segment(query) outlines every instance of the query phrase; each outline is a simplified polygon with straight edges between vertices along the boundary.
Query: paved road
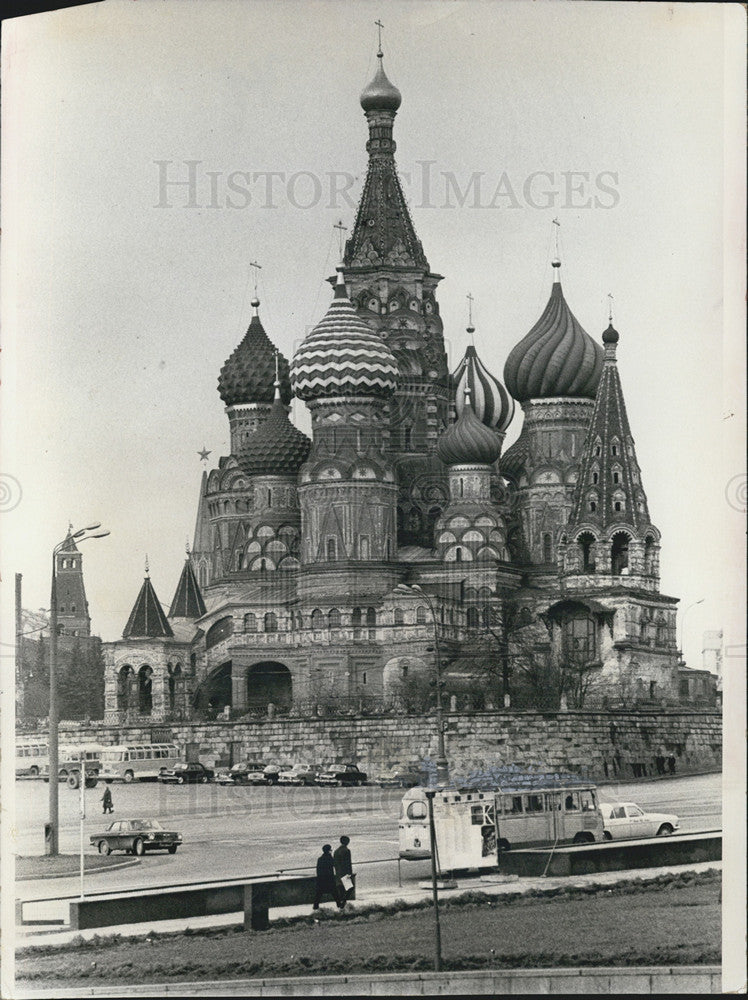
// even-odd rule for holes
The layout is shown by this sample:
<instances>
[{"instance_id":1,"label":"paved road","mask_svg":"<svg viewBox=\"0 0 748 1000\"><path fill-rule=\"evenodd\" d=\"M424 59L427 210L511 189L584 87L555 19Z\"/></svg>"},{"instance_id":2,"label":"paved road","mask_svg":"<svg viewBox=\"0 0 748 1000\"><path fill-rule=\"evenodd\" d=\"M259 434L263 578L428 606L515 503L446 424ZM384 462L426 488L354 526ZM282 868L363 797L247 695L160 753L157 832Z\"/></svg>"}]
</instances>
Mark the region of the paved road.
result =
<instances>
[{"instance_id":1,"label":"paved road","mask_svg":"<svg viewBox=\"0 0 748 1000\"><path fill-rule=\"evenodd\" d=\"M112 818L153 817L182 833L185 842L176 855L147 855L137 866L85 876L86 891L133 888L159 884L234 877L313 865L323 842L335 844L342 833L349 834L360 885L373 889L399 886L397 861L363 865L367 862L397 858L397 823L402 790L373 788L299 788L204 785L182 786L141 783L131 785L111 785L116 810ZM647 810L677 812L683 832L721 827L721 775L708 775L600 786L601 799L635 801ZM43 826L47 818L48 785L29 781L16 783L17 853L30 855L42 852ZM77 853L79 845L79 792L60 785L60 852ZM18 883L19 894L27 899L78 893L78 877ZM84 822L85 838L105 826L100 803L103 785L87 792L88 816ZM403 885L412 885L429 876L429 862L404 862L401 867Z\"/></svg>"}]
</instances>

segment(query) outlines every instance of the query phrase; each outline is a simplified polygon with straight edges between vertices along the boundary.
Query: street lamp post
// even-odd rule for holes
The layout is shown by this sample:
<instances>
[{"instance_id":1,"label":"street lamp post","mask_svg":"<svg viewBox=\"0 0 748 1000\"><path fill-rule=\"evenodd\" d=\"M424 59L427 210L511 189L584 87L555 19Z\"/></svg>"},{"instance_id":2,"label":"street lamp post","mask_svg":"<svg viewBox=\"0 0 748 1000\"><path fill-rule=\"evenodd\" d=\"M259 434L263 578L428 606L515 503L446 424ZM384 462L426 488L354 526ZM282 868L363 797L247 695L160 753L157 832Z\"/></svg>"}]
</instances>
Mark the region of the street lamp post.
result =
<instances>
[{"instance_id":1,"label":"street lamp post","mask_svg":"<svg viewBox=\"0 0 748 1000\"><path fill-rule=\"evenodd\" d=\"M431 789L426 791L428 807L430 842L431 868L432 893L434 912L435 949L434 968L436 972L441 971L442 965L441 933L440 924L438 894L436 860L436 838L433 805L435 790Z\"/></svg>"},{"instance_id":2,"label":"street lamp post","mask_svg":"<svg viewBox=\"0 0 748 1000\"><path fill-rule=\"evenodd\" d=\"M449 771L445 748L442 694L441 661L437 620L436 613L432 599L418 584L409 585L399 584L394 589L401 593L414 593L423 598L428 605L431 613L434 630L434 642L436 685L437 752L436 766L437 774L437 784L442 785L447 784L449 780Z\"/></svg>"},{"instance_id":3,"label":"street lamp post","mask_svg":"<svg viewBox=\"0 0 748 1000\"><path fill-rule=\"evenodd\" d=\"M689 605L682 614L680 623L681 627L680 641L679 645L680 651L681 662L685 664L685 660L683 646L685 631L685 622L688 612L694 607L705 602L705 598L702 598Z\"/></svg>"},{"instance_id":4,"label":"street lamp post","mask_svg":"<svg viewBox=\"0 0 748 1000\"><path fill-rule=\"evenodd\" d=\"M56 560L59 552L67 542L67 537L54 548L52 554L52 567L50 613L49 700L48 733L49 785L49 820L45 834L45 850L48 855L57 855L59 851L59 721L57 682L57 641L58 637ZM70 534L73 540L80 541L108 536L110 532L106 529L99 531L100 523L95 523Z\"/></svg>"}]
</instances>

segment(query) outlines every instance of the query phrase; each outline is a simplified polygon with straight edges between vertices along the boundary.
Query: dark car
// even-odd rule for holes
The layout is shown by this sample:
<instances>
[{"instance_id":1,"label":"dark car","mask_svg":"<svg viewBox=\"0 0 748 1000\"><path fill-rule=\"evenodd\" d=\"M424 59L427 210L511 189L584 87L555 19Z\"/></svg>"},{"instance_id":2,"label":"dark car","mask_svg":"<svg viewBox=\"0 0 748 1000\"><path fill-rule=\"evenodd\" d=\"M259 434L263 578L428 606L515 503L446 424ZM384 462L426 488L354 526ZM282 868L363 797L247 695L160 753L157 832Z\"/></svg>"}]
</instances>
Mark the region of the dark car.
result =
<instances>
[{"instance_id":1,"label":"dark car","mask_svg":"<svg viewBox=\"0 0 748 1000\"><path fill-rule=\"evenodd\" d=\"M345 765L333 765L325 769L317 774L316 779L317 783L321 785L332 785L341 786L364 785L367 780L367 774L363 772L354 764L349 764Z\"/></svg>"},{"instance_id":2,"label":"dark car","mask_svg":"<svg viewBox=\"0 0 748 1000\"><path fill-rule=\"evenodd\" d=\"M157 777L160 782L181 784L188 783L205 783L213 781L215 775L213 770L206 767L200 762L188 762L176 764L173 768L162 770Z\"/></svg>"},{"instance_id":3,"label":"dark car","mask_svg":"<svg viewBox=\"0 0 748 1000\"><path fill-rule=\"evenodd\" d=\"M278 766L255 761L234 764L229 772L235 784L250 784L265 785L277 783L280 769Z\"/></svg>"},{"instance_id":4,"label":"dark car","mask_svg":"<svg viewBox=\"0 0 748 1000\"><path fill-rule=\"evenodd\" d=\"M382 787L389 787L408 788L428 784L428 777L425 771L420 770L414 766L393 765L392 767L385 769L375 778L375 782Z\"/></svg>"},{"instance_id":5,"label":"dark car","mask_svg":"<svg viewBox=\"0 0 748 1000\"><path fill-rule=\"evenodd\" d=\"M90 836L90 843L97 847L100 854L107 855L114 850L120 850L137 855L143 855L146 851L165 850L174 855L182 841L182 836L178 832L165 830L157 820L134 819L132 820L119 820L111 823L104 832L94 834Z\"/></svg>"}]
</instances>

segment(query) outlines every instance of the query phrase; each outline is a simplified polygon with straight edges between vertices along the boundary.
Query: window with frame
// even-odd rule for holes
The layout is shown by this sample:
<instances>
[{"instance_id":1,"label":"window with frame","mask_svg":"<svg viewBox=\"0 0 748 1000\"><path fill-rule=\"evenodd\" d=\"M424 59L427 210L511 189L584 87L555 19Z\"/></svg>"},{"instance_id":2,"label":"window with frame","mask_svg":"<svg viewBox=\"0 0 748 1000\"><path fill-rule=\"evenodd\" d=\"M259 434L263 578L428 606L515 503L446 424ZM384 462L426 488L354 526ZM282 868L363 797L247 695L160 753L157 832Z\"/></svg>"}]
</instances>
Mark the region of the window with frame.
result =
<instances>
[{"instance_id":1,"label":"window with frame","mask_svg":"<svg viewBox=\"0 0 748 1000\"><path fill-rule=\"evenodd\" d=\"M536 813L545 811L544 810L543 794L526 794L524 798L525 812L528 813Z\"/></svg>"},{"instance_id":2,"label":"window with frame","mask_svg":"<svg viewBox=\"0 0 748 1000\"><path fill-rule=\"evenodd\" d=\"M596 634L597 630L596 623L589 613L581 612L576 615L567 619L562 625L563 647L565 656L575 662L587 662L596 658L597 648Z\"/></svg>"}]
</instances>

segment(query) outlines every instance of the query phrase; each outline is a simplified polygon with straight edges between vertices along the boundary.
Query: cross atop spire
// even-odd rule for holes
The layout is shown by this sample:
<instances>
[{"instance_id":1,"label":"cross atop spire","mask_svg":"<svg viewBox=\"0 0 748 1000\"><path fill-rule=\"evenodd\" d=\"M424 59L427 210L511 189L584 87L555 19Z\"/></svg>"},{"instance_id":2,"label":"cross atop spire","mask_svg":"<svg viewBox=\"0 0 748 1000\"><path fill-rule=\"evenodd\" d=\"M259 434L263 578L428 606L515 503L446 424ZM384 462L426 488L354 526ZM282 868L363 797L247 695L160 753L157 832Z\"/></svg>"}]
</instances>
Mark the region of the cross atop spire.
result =
<instances>
[{"instance_id":1,"label":"cross atop spire","mask_svg":"<svg viewBox=\"0 0 748 1000\"><path fill-rule=\"evenodd\" d=\"M613 324L612 323L613 317L613 297L612 293L608 293L607 297L609 302L609 323Z\"/></svg>"},{"instance_id":2,"label":"cross atop spire","mask_svg":"<svg viewBox=\"0 0 748 1000\"><path fill-rule=\"evenodd\" d=\"M377 55L379 59L383 57L382 44L382 30L384 26L381 20L377 20L373 23L378 27L378 51Z\"/></svg>"},{"instance_id":3,"label":"cross atop spire","mask_svg":"<svg viewBox=\"0 0 748 1000\"><path fill-rule=\"evenodd\" d=\"M249 267L253 269L254 297L251 303L256 313L259 306L258 289L258 284L259 270L261 270L261 265L255 261L249 263Z\"/></svg>"},{"instance_id":4,"label":"cross atop spire","mask_svg":"<svg viewBox=\"0 0 748 1000\"><path fill-rule=\"evenodd\" d=\"M339 252L339 260L342 260L343 256L343 233L347 232L347 228L342 222L341 218L338 222L333 225L334 229L338 230Z\"/></svg>"},{"instance_id":5,"label":"cross atop spire","mask_svg":"<svg viewBox=\"0 0 748 1000\"><path fill-rule=\"evenodd\" d=\"M555 253L552 261L552 265L555 270L554 281L559 281L559 270L561 265L559 245L559 233L561 224L559 219L557 217L552 220L552 224L556 227L554 231L555 247Z\"/></svg>"},{"instance_id":6,"label":"cross atop spire","mask_svg":"<svg viewBox=\"0 0 748 1000\"><path fill-rule=\"evenodd\" d=\"M468 303L469 314L468 321L467 331L470 335L472 343L474 347L474 336L475 329L473 324L472 311L474 297L471 292L468 292L466 296Z\"/></svg>"},{"instance_id":7,"label":"cross atop spire","mask_svg":"<svg viewBox=\"0 0 748 1000\"><path fill-rule=\"evenodd\" d=\"M148 577L149 575L149 562L147 552L145 555L145 576Z\"/></svg>"}]
</instances>

